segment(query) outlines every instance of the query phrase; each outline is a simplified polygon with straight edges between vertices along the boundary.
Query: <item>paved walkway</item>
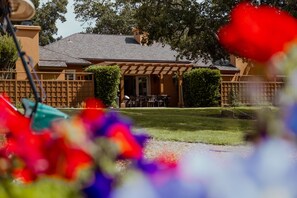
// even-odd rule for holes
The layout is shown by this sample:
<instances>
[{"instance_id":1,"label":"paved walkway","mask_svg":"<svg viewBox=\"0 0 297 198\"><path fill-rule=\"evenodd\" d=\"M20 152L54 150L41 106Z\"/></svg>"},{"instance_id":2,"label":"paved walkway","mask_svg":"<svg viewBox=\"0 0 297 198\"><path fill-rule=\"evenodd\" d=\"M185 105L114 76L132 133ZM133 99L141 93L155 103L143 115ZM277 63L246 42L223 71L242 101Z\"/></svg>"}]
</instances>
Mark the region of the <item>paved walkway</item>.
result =
<instances>
[{"instance_id":1,"label":"paved walkway","mask_svg":"<svg viewBox=\"0 0 297 198\"><path fill-rule=\"evenodd\" d=\"M178 158L187 154L193 154L193 152L196 154L211 154L219 158L223 158L233 156L231 155L236 155L241 157L245 157L249 155L253 150L253 148L251 145L229 146L212 145L208 144L196 143L174 142L170 141L164 141L150 140L146 146L145 151L145 156L148 158L154 158L160 156L161 154L168 153L172 153Z\"/></svg>"}]
</instances>

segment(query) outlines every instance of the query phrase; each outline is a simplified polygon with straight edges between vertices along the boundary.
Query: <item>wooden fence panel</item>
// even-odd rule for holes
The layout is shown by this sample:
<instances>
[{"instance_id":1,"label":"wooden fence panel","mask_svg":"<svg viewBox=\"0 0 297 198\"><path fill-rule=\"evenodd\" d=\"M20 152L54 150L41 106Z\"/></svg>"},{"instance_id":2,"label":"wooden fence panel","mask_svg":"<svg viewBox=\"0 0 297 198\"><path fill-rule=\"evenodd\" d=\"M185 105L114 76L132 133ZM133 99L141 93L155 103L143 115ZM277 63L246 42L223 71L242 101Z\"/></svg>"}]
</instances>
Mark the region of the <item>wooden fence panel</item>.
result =
<instances>
[{"instance_id":1,"label":"wooden fence panel","mask_svg":"<svg viewBox=\"0 0 297 198\"><path fill-rule=\"evenodd\" d=\"M69 80L65 81L43 81L43 85L46 96L44 103L54 107L81 107L82 104L85 100L86 99L90 97L94 97L94 82L91 80L73 81L75 80Z\"/></svg>"},{"instance_id":2,"label":"wooden fence panel","mask_svg":"<svg viewBox=\"0 0 297 198\"><path fill-rule=\"evenodd\" d=\"M275 99L278 93L282 88L284 86L284 82L262 82L240 81L222 81L221 84L221 106L230 106L232 102L231 96L233 96L233 100L236 100L239 104L244 105L271 105L275 104Z\"/></svg>"},{"instance_id":3,"label":"wooden fence panel","mask_svg":"<svg viewBox=\"0 0 297 198\"><path fill-rule=\"evenodd\" d=\"M42 98L45 98L43 102L44 103L51 106L63 108L68 107L81 107L82 104L87 98L94 97L94 84L93 80L77 80L79 81L71 80L66 81L64 80L60 81L56 80L44 80L40 81L40 85L36 80L37 91L38 90ZM0 93L4 93L10 97L11 101L14 105L19 107L21 103L21 98L28 98L34 100L34 97L29 82L26 80L0 80ZM42 91L41 86L43 87L44 92Z\"/></svg>"}]
</instances>

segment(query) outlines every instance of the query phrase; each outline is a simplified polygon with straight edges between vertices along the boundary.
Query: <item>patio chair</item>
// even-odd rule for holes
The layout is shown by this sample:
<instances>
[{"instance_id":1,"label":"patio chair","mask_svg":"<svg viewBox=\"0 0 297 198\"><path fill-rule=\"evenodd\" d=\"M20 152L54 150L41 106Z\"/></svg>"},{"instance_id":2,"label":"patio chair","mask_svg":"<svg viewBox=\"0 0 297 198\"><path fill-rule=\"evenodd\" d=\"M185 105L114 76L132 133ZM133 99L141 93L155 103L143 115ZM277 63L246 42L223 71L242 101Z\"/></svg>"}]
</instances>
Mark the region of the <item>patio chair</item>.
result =
<instances>
[{"instance_id":1,"label":"patio chair","mask_svg":"<svg viewBox=\"0 0 297 198\"><path fill-rule=\"evenodd\" d=\"M148 96L147 106L150 107L154 107L157 100L157 96L155 95L150 95L152 96Z\"/></svg>"},{"instance_id":2,"label":"patio chair","mask_svg":"<svg viewBox=\"0 0 297 198\"><path fill-rule=\"evenodd\" d=\"M158 107L163 106L165 107L165 98L163 96L159 96L158 94L156 101L156 102L158 106Z\"/></svg>"},{"instance_id":3,"label":"patio chair","mask_svg":"<svg viewBox=\"0 0 297 198\"><path fill-rule=\"evenodd\" d=\"M130 99L130 97L126 95L124 97L124 102L126 107L128 107Z\"/></svg>"},{"instance_id":4,"label":"patio chair","mask_svg":"<svg viewBox=\"0 0 297 198\"><path fill-rule=\"evenodd\" d=\"M168 106L170 97L168 95L162 94L164 95L160 95L160 99L161 98L163 102L163 106L166 107Z\"/></svg>"},{"instance_id":5,"label":"patio chair","mask_svg":"<svg viewBox=\"0 0 297 198\"><path fill-rule=\"evenodd\" d=\"M129 99L126 104L128 104L125 106L130 107L135 107L136 105L136 98L134 96L130 96Z\"/></svg>"}]
</instances>

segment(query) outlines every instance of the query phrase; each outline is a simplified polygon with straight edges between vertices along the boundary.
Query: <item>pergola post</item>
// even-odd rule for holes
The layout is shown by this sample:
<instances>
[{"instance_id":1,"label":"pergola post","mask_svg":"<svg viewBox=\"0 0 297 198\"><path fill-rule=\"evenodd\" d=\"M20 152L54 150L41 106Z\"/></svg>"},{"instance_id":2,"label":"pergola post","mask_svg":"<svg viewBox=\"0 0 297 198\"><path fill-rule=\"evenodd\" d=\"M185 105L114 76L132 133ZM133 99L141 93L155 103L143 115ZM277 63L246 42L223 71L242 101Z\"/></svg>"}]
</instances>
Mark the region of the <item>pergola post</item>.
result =
<instances>
[{"instance_id":1,"label":"pergola post","mask_svg":"<svg viewBox=\"0 0 297 198\"><path fill-rule=\"evenodd\" d=\"M164 76L161 72L160 77L160 94L163 95L164 93Z\"/></svg>"},{"instance_id":2,"label":"pergola post","mask_svg":"<svg viewBox=\"0 0 297 198\"><path fill-rule=\"evenodd\" d=\"M183 78L183 74L182 72L178 72L178 106L180 107L184 107L183 92L182 86Z\"/></svg>"},{"instance_id":3,"label":"pergola post","mask_svg":"<svg viewBox=\"0 0 297 198\"><path fill-rule=\"evenodd\" d=\"M119 104L120 102L120 108L125 108L126 106L124 99L124 74L122 73L120 80L120 99Z\"/></svg>"}]
</instances>

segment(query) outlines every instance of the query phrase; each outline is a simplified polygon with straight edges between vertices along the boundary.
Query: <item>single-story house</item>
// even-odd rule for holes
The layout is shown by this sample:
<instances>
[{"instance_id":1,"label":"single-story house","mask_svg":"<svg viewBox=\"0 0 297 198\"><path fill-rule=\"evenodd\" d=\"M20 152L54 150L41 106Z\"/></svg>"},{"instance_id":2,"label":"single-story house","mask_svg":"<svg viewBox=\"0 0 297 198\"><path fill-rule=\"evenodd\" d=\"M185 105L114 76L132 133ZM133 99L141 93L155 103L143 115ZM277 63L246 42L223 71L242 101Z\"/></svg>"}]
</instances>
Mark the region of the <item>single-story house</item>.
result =
<instances>
[{"instance_id":1,"label":"single-story house","mask_svg":"<svg viewBox=\"0 0 297 198\"><path fill-rule=\"evenodd\" d=\"M177 60L177 53L168 46L164 46L159 43L155 43L149 46L140 44L134 35L111 35L85 34L77 33L41 48L40 49L40 59L38 63L38 71L59 71L64 70L68 73L73 72L74 77L76 72L80 72L90 65L117 65L120 67L122 76L120 84L120 101L124 107L124 95L131 97L166 95L170 98L168 105L171 106L183 105L182 100L181 85L183 72L190 70L193 66L190 60ZM173 79L174 74L180 76L178 86Z\"/></svg>"},{"instance_id":2,"label":"single-story house","mask_svg":"<svg viewBox=\"0 0 297 198\"><path fill-rule=\"evenodd\" d=\"M26 43L26 35L29 35L30 49L27 47L27 53L34 52L33 59L37 62L36 70L43 72L57 72L62 73L56 78L72 80L80 78L76 73L83 72L85 68L91 65L118 65L121 70L122 78L121 76L119 98L122 108L127 104L124 96L129 96L130 98L146 96L165 96L167 100L166 106L183 106L182 87L182 74L185 72L197 67L208 67L220 70L222 74L234 74L239 71L232 65L207 64L202 61L195 62L187 60L179 59L177 52L171 49L170 46L159 43L154 43L151 45L146 45L146 37L137 31L133 31L134 35L106 35L77 33L42 47L38 47L38 33L40 28L33 26L18 26L18 35L22 43ZM28 32L23 35L21 30ZM37 49L40 54L35 54Z\"/></svg>"}]
</instances>

